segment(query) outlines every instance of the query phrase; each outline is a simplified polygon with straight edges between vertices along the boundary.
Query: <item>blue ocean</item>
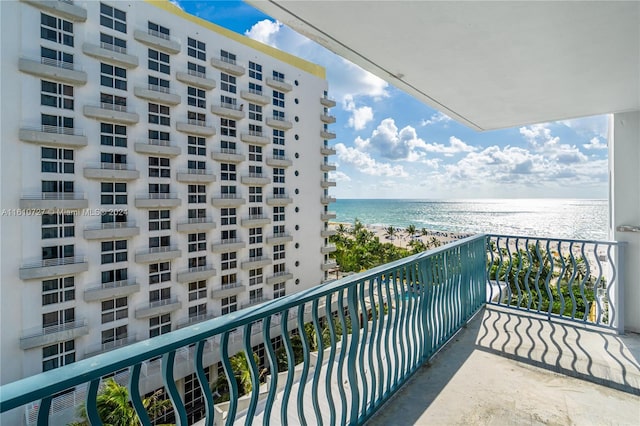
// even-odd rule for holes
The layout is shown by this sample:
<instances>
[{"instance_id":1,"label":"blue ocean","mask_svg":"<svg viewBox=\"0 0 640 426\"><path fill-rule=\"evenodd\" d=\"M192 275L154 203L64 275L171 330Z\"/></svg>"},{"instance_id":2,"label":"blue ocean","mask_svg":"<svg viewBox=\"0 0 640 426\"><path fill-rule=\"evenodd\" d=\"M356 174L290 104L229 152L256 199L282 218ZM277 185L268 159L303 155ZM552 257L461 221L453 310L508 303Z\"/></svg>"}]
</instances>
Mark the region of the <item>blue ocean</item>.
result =
<instances>
[{"instance_id":1,"label":"blue ocean","mask_svg":"<svg viewBox=\"0 0 640 426\"><path fill-rule=\"evenodd\" d=\"M495 233L499 234L596 240L607 240L608 226L608 200L558 199L513 199L445 200L359 199L339 199L331 207L337 214L336 222L353 223L356 218L365 224L404 227L412 224L419 229L424 228L431 230L465 233Z\"/></svg>"}]
</instances>

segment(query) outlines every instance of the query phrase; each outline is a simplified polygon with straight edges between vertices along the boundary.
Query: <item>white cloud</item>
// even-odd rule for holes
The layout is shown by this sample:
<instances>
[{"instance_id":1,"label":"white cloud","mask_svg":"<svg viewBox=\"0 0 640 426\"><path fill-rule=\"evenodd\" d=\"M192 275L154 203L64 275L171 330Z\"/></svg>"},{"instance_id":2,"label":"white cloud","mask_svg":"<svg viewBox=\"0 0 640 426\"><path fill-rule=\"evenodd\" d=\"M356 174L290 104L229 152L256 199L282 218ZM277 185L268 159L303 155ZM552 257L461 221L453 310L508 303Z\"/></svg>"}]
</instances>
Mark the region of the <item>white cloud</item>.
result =
<instances>
[{"instance_id":1,"label":"white cloud","mask_svg":"<svg viewBox=\"0 0 640 426\"><path fill-rule=\"evenodd\" d=\"M356 167L362 173L374 176L399 177L407 177L408 175L401 165L392 166L387 163L380 163L373 158L367 153L352 147L346 147L342 142L335 145L337 153L339 159L344 162Z\"/></svg>"},{"instance_id":2,"label":"white cloud","mask_svg":"<svg viewBox=\"0 0 640 426\"><path fill-rule=\"evenodd\" d=\"M445 156L450 157L456 154L468 152L473 152L477 150L477 148L467 144L463 141L452 135L449 139L449 144L450 145L446 146L442 144L434 143L429 143L424 145L424 150L428 152L439 153Z\"/></svg>"},{"instance_id":3,"label":"white cloud","mask_svg":"<svg viewBox=\"0 0 640 426\"><path fill-rule=\"evenodd\" d=\"M427 126L433 124L444 122L444 123L448 122L452 120L450 117L438 111L434 114L428 119L423 119L421 122L421 126Z\"/></svg>"},{"instance_id":4,"label":"white cloud","mask_svg":"<svg viewBox=\"0 0 640 426\"><path fill-rule=\"evenodd\" d=\"M551 130L548 126L548 124L536 124L529 126L521 127L519 130L520 134L525 137L525 138L531 145L536 146L548 142L552 142L554 139L559 140L559 137L552 137Z\"/></svg>"},{"instance_id":5,"label":"white cloud","mask_svg":"<svg viewBox=\"0 0 640 426\"><path fill-rule=\"evenodd\" d=\"M583 147L588 150L600 150L607 149L607 145L606 143L602 143L598 137L593 137L588 144L583 144Z\"/></svg>"},{"instance_id":6,"label":"white cloud","mask_svg":"<svg viewBox=\"0 0 640 426\"><path fill-rule=\"evenodd\" d=\"M595 116L569 120L558 121L557 123L565 126L573 130L580 135L589 137L593 136L597 136L603 139L607 140L608 124L608 115L602 115L600 116Z\"/></svg>"},{"instance_id":7,"label":"white cloud","mask_svg":"<svg viewBox=\"0 0 640 426\"><path fill-rule=\"evenodd\" d=\"M333 172L329 172L329 178L334 180L337 182L346 182L351 181L351 179L346 173L339 171L331 171Z\"/></svg>"},{"instance_id":8,"label":"white cloud","mask_svg":"<svg viewBox=\"0 0 640 426\"><path fill-rule=\"evenodd\" d=\"M372 108L368 106L356 107L355 102L350 94L343 101L343 109L350 112L352 114L348 121L348 126L353 128L356 130L360 130L364 129L369 122L373 120L373 112Z\"/></svg>"},{"instance_id":9,"label":"white cloud","mask_svg":"<svg viewBox=\"0 0 640 426\"><path fill-rule=\"evenodd\" d=\"M262 43L269 45L273 47L278 47L277 42L277 37L282 25L280 22L276 21L275 22L268 19L263 20L258 22L252 26L250 30L245 31L245 35L249 37Z\"/></svg>"},{"instance_id":10,"label":"white cloud","mask_svg":"<svg viewBox=\"0 0 640 426\"><path fill-rule=\"evenodd\" d=\"M561 144L559 136L553 136L549 124L536 124L536 125L521 127L519 131L536 151L544 155L545 157L557 162L566 164L583 162L587 161L587 157L575 145Z\"/></svg>"}]
</instances>

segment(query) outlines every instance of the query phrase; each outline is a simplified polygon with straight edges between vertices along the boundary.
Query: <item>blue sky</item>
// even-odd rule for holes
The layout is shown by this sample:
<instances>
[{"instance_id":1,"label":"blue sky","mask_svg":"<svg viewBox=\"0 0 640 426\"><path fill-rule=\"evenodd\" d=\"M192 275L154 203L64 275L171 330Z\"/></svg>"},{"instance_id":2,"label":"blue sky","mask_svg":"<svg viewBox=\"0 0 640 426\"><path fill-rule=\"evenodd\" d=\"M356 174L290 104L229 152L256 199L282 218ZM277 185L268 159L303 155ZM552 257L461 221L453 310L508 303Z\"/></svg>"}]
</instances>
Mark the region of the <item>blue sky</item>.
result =
<instances>
[{"instance_id":1,"label":"blue sky","mask_svg":"<svg viewBox=\"0 0 640 426\"><path fill-rule=\"evenodd\" d=\"M337 171L330 176L338 182L331 194L341 198L412 198L435 199L469 198L608 198L607 121L606 115L495 131L477 132L459 124L378 78L302 36L241 1L189 1L171 0L186 11L239 33L324 66L327 70L330 96L338 102L331 112L338 120L330 127L338 136L333 142L338 154L330 159L337 164Z\"/></svg>"}]
</instances>

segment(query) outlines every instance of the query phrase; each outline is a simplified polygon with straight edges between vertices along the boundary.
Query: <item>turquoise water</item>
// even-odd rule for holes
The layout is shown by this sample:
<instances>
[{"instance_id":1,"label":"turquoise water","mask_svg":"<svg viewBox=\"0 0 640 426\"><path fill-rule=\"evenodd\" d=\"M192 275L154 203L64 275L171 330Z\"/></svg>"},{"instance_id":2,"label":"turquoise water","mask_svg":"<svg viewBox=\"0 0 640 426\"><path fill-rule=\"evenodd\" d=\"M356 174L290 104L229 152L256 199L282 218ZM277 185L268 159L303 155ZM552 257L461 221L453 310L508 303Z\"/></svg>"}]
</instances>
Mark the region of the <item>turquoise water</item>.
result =
<instances>
[{"instance_id":1,"label":"turquoise water","mask_svg":"<svg viewBox=\"0 0 640 426\"><path fill-rule=\"evenodd\" d=\"M607 239L608 219L608 200L519 199L450 200L452 201L369 199L339 199L330 207L337 212L336 221L351 223L357 218L366 224L405 227L412 224L419 228L452 232L473 233L495 233L507 235L517 235L601 240Z\"/></svg>"}]
</instances>

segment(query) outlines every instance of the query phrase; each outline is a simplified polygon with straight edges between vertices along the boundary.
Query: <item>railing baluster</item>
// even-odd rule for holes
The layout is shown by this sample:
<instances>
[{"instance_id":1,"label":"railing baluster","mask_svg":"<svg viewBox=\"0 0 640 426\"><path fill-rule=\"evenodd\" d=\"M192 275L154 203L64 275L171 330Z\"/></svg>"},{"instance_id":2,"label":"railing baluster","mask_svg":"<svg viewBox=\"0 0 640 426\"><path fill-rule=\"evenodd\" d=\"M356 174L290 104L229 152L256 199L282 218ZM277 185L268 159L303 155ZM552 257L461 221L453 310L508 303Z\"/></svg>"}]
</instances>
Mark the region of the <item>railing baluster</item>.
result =
<instances>
[{"instance_id":1,"label":"railing baluster","mask_svg":"<svg viewBox=\"0 0 640 426\"><path fill-rule=\"evenodd\" d=\"M394 312L395 312L392 329L392 343L387 345L389 349L393 354L393 364L390 370L392 374L392 378L390 382L389 391L391 391L396 388L399 378L400 370L403 366L405 353L404 343L399 335L400 319L400 315L404 308L404 300L399 300L402 296L399 287L403 287L401 269L397 269L392 272L391 276L391 280L393 291L393 298L392 300L395 307ZM392 349L393 343L396 343L396 347ZM398 352L398 345L400 350Z\"/></svg>"},{"instance_id":2,"label":"railing baluster","mask_svg":"<svg viewBox=\"0 0 640 426\"><path fill-rule=\"evenodd\" d=\"M600 299L598 292L599 285L603 279L603 270L599 255L598 254L598 244L596 243L593 250L596 262L598 273L597 277L593 285L593 290L596 306L596 318L595 322L599 325L602 321L602 307Z\"/></svg>"},{"instance_id":3,"label":"railing baluster","mask_svg":"<svg viewBox=\"0 0 640 426\"><path fill-rule=\"evenodd\" d=\"M350 286L347 291L349 316L351 320L351 338L349 352L347 371L351 392L351 405L350 424L357 424L359 416L360 394L359 394L357 373L356 366L356 360L358 353L358 348L360 332L360 317L358 314L358 306L357 299L358 295L357 286Z\"/></svg>"},{"instance_id":4,"label":"railing baluster","mask_svg":"<svg viewBox=\"0 0 640 426\"><path fill-rule=\"evenodd\" d=\"M49 426L49 415L51 407L53 396L49 395L41 399L38 407L37 422L37 426Z\"/></svg>"},{"instance_id":5,"label":"railing baluster","mask_svg":"<svg viewBox=\"0 0 640 426\"><path fill-rule=\"evenodd\" d=\"M325 390L328 400L330 415L329 425L336 425L336 410L333 397L332 388L332 372L336 351L336 334L333 314L332 309L332 293L328 293L326 297L325 311L330 335L330 351L327 368L325 384ZM338 383L340 383L338 378Z\"/></svg>"},{"instance_id":6,"label":"railing baluster","mask_svg":"<svg viewBox=\"0 0 640 426\"><path fill-rule=\"evenodd\" d=\"M98 412L97 405L97 399L98 391L101 380L99 379L95 379L89 382L87 389L85 399L85 410L87 419L90 425L98 425L102 424L102 420Z\"/></svg>"},{"instance_id":7,"label":"railing baluster","mask_svg":"<svg viewBox=\"0 0 640 426\"><path fill-rule=\"evenodd\" d=\"M531 251L529 245L529 240L528 237L525 241L525 248L527 256L528 261L528 265L524 280L524 284L528 294L527 310L531 309L531 306L533 302L533 294L531 289L529 285L529 280L533 265L533 259L531 255Z\"/></svg>"},{"instance_id":8,"label":"railing baluster","mask_svg":"<svg viewBox=\"0 0 640 426\"><path fill-rule=\"evenodd\" d=\"M286 350L288 368L287 369L287 376L282 398L281 411L281 419L282 425L288 425L288 405L293 383L295 371L295 361L294 354L288 328L288 315L289 311L287 308L282 314L281 330L283 343L285 344L285 352Z\"/></svg>"},{"instance_id":9,"label":"railing baluster","mask_svg":"<svg viewBox=\"0 0 640 426\"><path fill-rule=\"evenodd\" d=\"M390 391L393 385L393 377L394 365L391 364L391 352L393 352L397 358L396 349L391 347L390 340L392 321L391 317L394 310L397 314L397 307L391 294L390 290L391 284L395 279L395 274L391 271L385 276L384 285L387 303L389 307L389 313L386 317L386 321L384 347L386 363L385 367L386 371L385 377L386 381L383 395L386 399L390 395Z\"/></svg>"},{"instance_id":10,"label":"railing baluster","mask_svg":"<svg viewBox=\"0 0 640 426\"><path fill-rule=\"evenodd\" d=\"M272 316L267 316L263 321L262 326L265 344L266 354L269 364L269 371L270 375L269 390L265 404L265 409L263 417L263 425L268 426L270 423L271 413L277 393L278 365L276 355L271 342L271 320Z\"/></svg>"},{"instance_id":11,"label":"railing baluster","mask_svg":"<svg viewBox=\"0 0 640 426\"><path fill-rule=\"evenodd\" d=\"M574 285L575 279L578 273L578 265L577 261L573 252L573 248L574 242L570 242L568 250L569 250L569 260L571 267L571 274L568 281L567 285L571 301L572 307L571 318L576 320L577 305L576 300L573 289Z\"/></svg>"},{"instance_id":12,"label":"railing baluster","mask_svg":"<svg viewBox=\"0 0 640 426\"><path fill-rule=\"evenodd\" d=\"M244 350L250 375L252 387L250 402L245 419L245 425L251 425L257 406L260 386L258 368L255 360L251 343L251 335L252 323L249 323L244 326L243 332L244 342Z\"/></svg>"},{"instance_id":13,"label":"railing baluster","mask_svg":"<svg viewBox=\"0 0 640 426\"><path fill-rule=\"evenodd\" d=\"M174 372L175 350L166 353L162 355L162 373L163 383L169 396L176 416L177 426L186 426L188 425L185 407L182 401L174 379Z\"/></svg>"},{"instance_id":14,"label":"railing baluster","mask_svg":"<svg viewBox=\"0 0 640 426\"><path fill-rule=\"evenodd\" d=\"M552 276L553 272L554 263L553 262L553 256L549 254L551 253L550 246L550 242L548 239L545 247L546 252L544 257L549 261L549 270L546 274L544 285L546 290L549 302L549 306L547 312L547 316L549 319L552 313L554 297L553 296L550 285L550 280ZM541 262L541 267L543 267L546 262Z\"/></svg>"},{"instance_id":15,"label":"railing baluster","mask_svg":"<svg viewBox=\"0 0 640 426\"><path fill-rule=\"evenodd\" d=\"M313 407L316 418L316 424L319 426L323 426L323 419L318 396L320 375L322 371L324 349L324 345L322 331L319 320L318 310L319 310L318 304L318 299L314 299L312 303L312 320L317 342L317 359L314 371L312 385L312 390L311 394Z\"/></svg>"},{"instance_id":16,"label":"railing baluster","mask_svg":"<svg viewBox=\"0 0 640 426\"><path fill-rule=\"evenodd\" d=\"M227 415L226 426L231 426L235 420L237 410L238 390L238 385L231 365L229 353L229 331L224 331L221 336L220 349L221 360L223 368L229 386L229 390L230 397L228 413Z\"/></svg>"},{"instance_id":17,"label":"railing baluster","mask_svg":"<svg viewBox=\"0 0 640 426\"><path fill-rule=\"evenodd\" d=\"M560 265L560 271L557 275L556 287L557 289L561 307L560 311L560 315L564 315L565 309L565 303L564 296L562 292L562 288L561 283L566 271L566 267L565 262L563 256L562 246L559 240L557 244L558 257Z\"/></svg>"},{"instance_id":18,"label":"railing baluster","mask_svg":"<svg viewBox=\"0 0 640 426\"><path fill-rule=\"evenodd\" d=\"M304 321L305 305L304 303L298 306L298 314L297 323L302 343L303 351L303 366L299 382L297 398L297 404L298 418L302 426L307 424L306 418L304 414L304 391L308 374L310 359L310 344L306 333Z\"/></svg>"},{"instance_id":19,"label":"railing baluster","mask_svg":"<svg viewBox=\"0 0 640 426\"><path fill-rule=\"evenodd\" d=\"M338 297L337 301L338 307L338 315L340 322L342 332L340 349L337 368L337 377L338 387L341 403L341 425L345 425L347 416L347 402L346 395L343 384L346 384L344 377L344 367L347 348L347 341L348 337L347 330L347 323L345 315L344 296L344 290L342 289L338 291Z\"/></svg>"},{"instance_id":20,"label":"railing baluster","mask_svg":"<svg viewBox=\"0 0 640 426\"><path fill-rule=\"evenodd\" d=\"M358 285L359 289L360 315L362 343L359 349L359 368L362 391L361 406L361 414L366 415L368 410L367 403L369 399L368 390L368 376L365 364L366 351L367 347L366 342L369 330L369 310L367 307L365 296L366 296L365 288L367 287L367 281L363 280Z\"/></svg>"},{"instance_id":21,"label":"railing baluster","mask_svg":"<svg viewBox=\"0 0 640 426\"><path fill-rule=\"evenodd\" d=\"M139 385L142 363L137 363L130 368L129 377L127 386L130 400L136 412L141 423L146 426L152 423L144 406L142 398L140 394Z\"/></svg>"},{"instance_id":22,"label":"railing baluster","mask_svg":"<svg viewBox=\"0 0 640 426\"><path fill-rule=\"evenodd\" d=\"M205 401L205 419L204 426L213 426L215 413L214 406L213 397L205 371L203 362L204 350L207 340L201 340L196 344L194 366L200 388Z\"/></svg>"}]
</instances>

